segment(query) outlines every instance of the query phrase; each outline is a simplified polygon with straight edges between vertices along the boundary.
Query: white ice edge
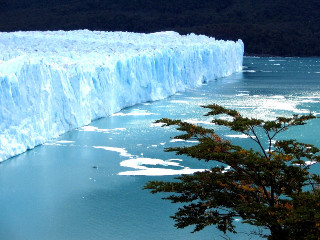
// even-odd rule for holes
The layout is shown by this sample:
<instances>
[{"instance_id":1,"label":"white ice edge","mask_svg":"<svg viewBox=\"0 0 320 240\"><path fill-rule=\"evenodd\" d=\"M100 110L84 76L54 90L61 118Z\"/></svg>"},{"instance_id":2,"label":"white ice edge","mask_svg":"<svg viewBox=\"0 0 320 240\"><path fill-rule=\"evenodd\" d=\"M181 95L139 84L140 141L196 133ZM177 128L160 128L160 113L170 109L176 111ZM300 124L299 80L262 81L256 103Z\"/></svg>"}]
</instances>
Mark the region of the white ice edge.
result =
<instances>
[{"instance_id":1,"label":"white ice edge","mask_svg":"<svg viewBox=\"0 0 320 240\"><path fill-rule=\"evenodd\" d=\"M186 174L191 174L195 172L201 171L205 171L207 169L191 169L187 167L181 166L179 162L184 161L181 159L171 159L165 160L153 158L139 157L140 156L130 154L125 148L112 147L106 146L93 146L93 148L98 149L119 153L120 156L125 157L129 157L129 159L124 160L120 162L120 166L134 169L135 170L125 171L119 172L118 175L128 175L126 176L132 175L155 176L175 175ZM180 169L170 169L170 167L175 167ZM149 166L159 166L157 167L147 167ZM143 154L140 155L143 156Z\"/></svg>"},{"instance_id":2,"label":"white ice edge","mask_svg":"<svg viewBox=\"0 0 320 240\"><path fill-rule=\"evenodd\" d=\"M153 176L177 175L184 174L192 174L196 172L202 171L206 171L206 169L189 169L191 168L181 166L180 163L176 162L177 161L183 161L180 159L170 159L166 161L160 159L146 158L137 158L135 159L130 159L122 161L120 164L122 167L126 167L135 169L136 170L128 171L124 171L117 174L120 175L125 175L130 176L134 175ZM162 168L165 167L176 167L181 169ZM161 167L148 167L148 165L157 166L163 166Z\"/></svg>"},{"instance_id":3,"label":"white ice edge","mask_svg":"<svg viewBox=\"0 0 320 240\"><path fill-rule=\"evenodd\" d=\"M235 134L233 135L227 135L224 137L233 138L248 138L250 137L244 134Z\"/></svg>"},{"instance_id":4,"label":"white ice edge","mask_svg":"<svg viewBox=\"0 0 320 240\"><path fill-rule=\"evenodd\" d=\"M126 129L127 128L122 128L106 129L101 129L97 127L91 126L87 125L89 126L84 126L78 129L78 131L89 132L107 133L122 131L125 131Z\"/></svg>"},{"instance_id":5,"label":"white ice edge","mask_svg":"<svg viewBox=\"0 0 320 240\"><path fill-rule=\"evenodd\" d=\"M154 113L151 113L144 110L135 109L131 111L132 112L126 113L120 112L112 114L112 116L141 116L154 115Z\"/></svg>"},{"instance_id":6,"label":"white ice edge","mask_svg":"<svg viewBox=\"0 0 320 240\"><path fill-rule=\"evenodd\" d=\"M111 147L105 146L93 146L93 148L98 149L102 149L108 151L116 152L120 154L120 156L127 157L132 157L134 156L127 152L128 151L124 148Z\"/></svg>"},{"instance_id":7,"label":"white ice edge","mask_svg":"<svg viewBox=\"0 0 320 240\"><path fill-rule=\"evenodd\" d=\"M213 38L193 34L182 36L174 32L166 32L147 34L142 34L123 32L94 32L86 30L79 31L27 32L0 33L0 161L21 153L73 129L87 125L94 120L118 112L124 108L138 103L154 101L165 98L179 91L199 86L204 82L229 75L242 70L243 54L244 47L242 41L218 41Z\"/></svg>"}]
</instances>

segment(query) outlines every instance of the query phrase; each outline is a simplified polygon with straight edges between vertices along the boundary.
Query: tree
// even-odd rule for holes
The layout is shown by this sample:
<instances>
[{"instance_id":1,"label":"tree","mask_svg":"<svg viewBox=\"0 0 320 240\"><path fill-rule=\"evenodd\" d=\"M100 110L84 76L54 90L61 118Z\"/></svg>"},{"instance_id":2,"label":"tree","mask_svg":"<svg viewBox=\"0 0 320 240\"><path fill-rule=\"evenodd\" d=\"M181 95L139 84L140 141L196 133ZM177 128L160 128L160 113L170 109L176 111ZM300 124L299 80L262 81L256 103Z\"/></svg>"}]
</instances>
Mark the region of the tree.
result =
<instances>
[{"instance_id":1,"label":"tree","mask_svg":"<svg viewBox=\"0 0 320 240\"><path fill-rule=\"evenodd\" d=\"M316 117L312 115L302 116L294 115L290 118L279 117L272 121L244 117L237 111L227 109L216 104L206 106L210 111L204 116L214 116L213 123L227 127L234 131L244 134L257 144L258 150L245 149L221 138L213 130L178 120L173 120L166 118L156 121L167 126L177 125L177 129L186 133L175 137L181 139L198 139L198 144L192 146L168 148L165 151L173 151L180 155L187 155L200 160L220 162L222 166L201 172L197 172L191 175L178 176L174 182L151 181L144 186L153 193L163 192L172 194L164 198L174 203L184 203L172 217L175 221L177 229L193 225L195 227L193 232L199 231L210 225L216 225L219 230L225 233L230 232L237 233L233 221L237 216L245 223L270 229L269 239L320 239L320 175L310 173L310 165L320 162L319 149L311 144L300 143L295 140L276 140L278 134L285 131L294 126L303 125L309 120ZM220 114L231 117L231 121L219 119Z\"/></svg>"}]
</instances>

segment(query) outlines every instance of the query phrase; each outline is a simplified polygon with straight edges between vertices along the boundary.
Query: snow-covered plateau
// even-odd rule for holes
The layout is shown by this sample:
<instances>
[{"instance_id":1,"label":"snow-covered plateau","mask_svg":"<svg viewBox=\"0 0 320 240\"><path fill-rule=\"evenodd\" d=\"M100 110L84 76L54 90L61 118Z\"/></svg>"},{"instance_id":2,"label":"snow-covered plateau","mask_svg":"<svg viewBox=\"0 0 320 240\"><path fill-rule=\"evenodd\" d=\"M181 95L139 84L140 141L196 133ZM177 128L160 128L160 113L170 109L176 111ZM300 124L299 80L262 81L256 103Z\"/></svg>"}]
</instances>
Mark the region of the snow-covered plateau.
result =
<instances>
[{"instance_id":1,"label":"snow-covered plateau","mask_svg":"<svg viewBox=\"0 0 320 240\"><path fill-rule=\"evenodd\" d=\"M186 36L182 36L174 32L163 32L148 34L142 34L123 32L94 32L86 30L77 31L27 32L0 33L0 162L21 153L73 129L87 124L96 119L110 115L134 104L162 99L180 91L198 86L204 82L231 74L242 69L243 54L244 48L242 41L219 41L209 37L192 34Z\"/></svg>"}]
</instances>

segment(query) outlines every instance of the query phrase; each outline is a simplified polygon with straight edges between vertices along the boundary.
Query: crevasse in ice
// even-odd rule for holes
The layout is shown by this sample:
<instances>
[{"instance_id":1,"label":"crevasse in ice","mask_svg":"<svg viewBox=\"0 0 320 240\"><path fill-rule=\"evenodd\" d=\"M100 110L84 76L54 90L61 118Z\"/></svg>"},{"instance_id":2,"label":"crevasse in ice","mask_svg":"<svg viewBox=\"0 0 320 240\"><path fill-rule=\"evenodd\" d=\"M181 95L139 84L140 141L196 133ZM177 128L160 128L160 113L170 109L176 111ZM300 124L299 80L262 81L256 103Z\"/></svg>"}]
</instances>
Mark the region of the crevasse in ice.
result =
<instances>
[{"instance_id":1,"label":"crevasse in ice","mask_svg":"<svg viewBox=\"0 0 320 240\"><path fill-rule=\"evenodd\" d=\"M0 161L21 153L70 130L88 124L95 119L107 116L129 106L142 102L158 100L183 90L195 87L206 81L229 75L234 72L241 70L242 66L244 47L242 41L218 41L213 38L193 34L182 36L174 32L163 32L148 34L142 34L123 32L94 32L86 30L77 31L29 32L0 33Z\"/></svg>"}]
</instances>

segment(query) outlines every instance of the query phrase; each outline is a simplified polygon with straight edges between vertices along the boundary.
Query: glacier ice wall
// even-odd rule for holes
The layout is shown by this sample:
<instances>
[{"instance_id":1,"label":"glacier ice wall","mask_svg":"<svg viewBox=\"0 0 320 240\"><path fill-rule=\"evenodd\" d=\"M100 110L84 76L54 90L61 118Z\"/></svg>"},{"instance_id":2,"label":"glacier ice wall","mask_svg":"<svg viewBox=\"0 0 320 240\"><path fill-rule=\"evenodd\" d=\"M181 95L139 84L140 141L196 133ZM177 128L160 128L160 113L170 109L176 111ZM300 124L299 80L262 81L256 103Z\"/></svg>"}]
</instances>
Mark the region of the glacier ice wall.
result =
<instances>
[{"instance_id":1,"label":"glacier ice wall","mask_svg":"<svg viewBox=\"0 0 320 240\"><path fill-rule=\"evenodd\" d=\"M182 36L174 32L164 32L148 34L142 34L123 32L93 32L86 30L78 31L28 32L0 33L0 161L21 153L70 130L88 124L95 119L107 116L129 106L142 102L158 100L180 91L198 86L204 81L226 76L242 68L244 46L241 40L237 42L227 41L220 41L204 36L190 35Z\"/></svg>"}]
</instances>

